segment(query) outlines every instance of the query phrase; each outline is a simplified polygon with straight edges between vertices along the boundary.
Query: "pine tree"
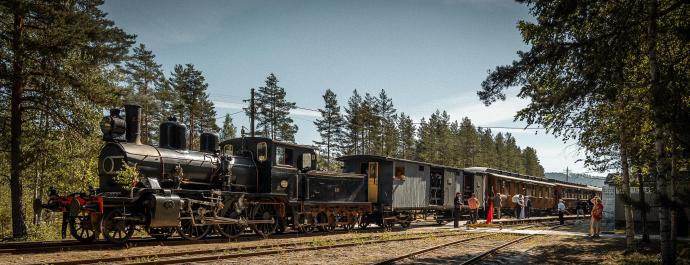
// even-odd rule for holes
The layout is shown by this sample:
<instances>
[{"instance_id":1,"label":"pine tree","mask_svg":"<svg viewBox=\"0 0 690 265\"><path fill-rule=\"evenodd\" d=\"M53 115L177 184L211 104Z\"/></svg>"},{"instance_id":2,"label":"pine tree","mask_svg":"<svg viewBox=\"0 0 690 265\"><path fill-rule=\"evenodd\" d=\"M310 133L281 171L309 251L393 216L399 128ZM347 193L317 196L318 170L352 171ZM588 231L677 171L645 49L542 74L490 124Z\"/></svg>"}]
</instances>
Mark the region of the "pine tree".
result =
<instances>
[{"instance_id":1,"label":"pine tree","mask_svg":"<svg viewBox=\"0 0 690 265\"><path fill-rule=\"evenodd\" d=\"M289 102L285 99L286 93L284 88L278 86L278 78L272 73L267 76L265 82L265 86L260 87L256 93L255 100L257 127L262 128L265 135L270 138L276 140L280 140L294 142L294 136L299 128L294 124L293 120L290 116L290 112L297 105L293 102ZM250 114L248 107L245 111L249 116Z\"/></svg>"},{"instance_id":2,"label":"pine tree","mask_svg":"<svg viewBox=\"0 0 690 265\"><path fill-rule=\"evenodd\" d=\"M225 140L235 138L236 136L236 128L233 124L233 121L230 115L231 114L226 114L225 117L222 127L221 132L221 138Z\"/></svg>"},{"instance_id":3,"label":"pine tree","mask_svg":"<svg viewBox=\"0 0 690 265\"><path fill-rule=\"evenodd\" d=\"M503 133L499 132L500 133L497 133L494 139L494 144L495 148L494 152L496 153L496 159L495 164L491 167L494 167L498 169L507 170L508 164L507 166L506 160L507 162L507 150L505 140Z\"/></svg>"},{"instance_id":4,"label":"pine tree","mask_svg":"<svg viewBox=\"0 0 690 265\"><path fill-rule=\"evenodd\" d=\"M173 103L172 112L180 117L180 122L186 124L189 132L188 147L191 150L194 146L198 146L198 140L196 136L206 130L217 131L218 127L215 122L215 112L213 104L208 98L207 90L208 84L206 83L201 71L195 69L193 64L187 64L185 65L175 65L169 81L175 94L179 96L177 100Z\"/></svg>"},{"instance_id":5,"label":"pine tree","mask_svg":"<svg viewBox=\"0 0 690 265\"><path fill-rule=\"evenodd\" d=\"M391 98L387 95L386 91L382 89L379 93L374 110L376 118L372 122L378 122L376 128L378 128L378 138L376 142L376 152L382 155L389 156L395 154L395 149L397 146L397 132L395 126L395 116L396 109L395 109Z\"/></svg>"},{"instance_id":6,"label":"pine tree","mask_svg":"<svg viewBox=\"0 0 690 265\"><path fill-rule=\"evenodd\" d=\"M460 151L457 155L461 162L461 163L456 166L463 167L467 167L474 166L479 152L479 137L475 128L470 119L465 116L459 126L458 136L459 140L458 146L460 147Z\"/></svg>"},{"instance_id":7,"label":"pine tree","mask_svg":"<svg viewBox=\"0 0 690 265\"><path fill-rule=\"evenodd\" d=\"M144 44L141 44L133 49L133 53L125 64L125 72L127 75L126 81L132 90L132 98L128 101L134 101L142 107L142 114L140 118L141 128L141 142L147 145L157 132L157 126L161 121L155 117L160 117L161 108L161 103L157 100L159 92L162 88L164 79L161 65L155 62L155 55L149 50L147 50Z\"/></svg>"},{"instance_id":8,"label":"pine tree","mask_svg":"<svg viewBox=\"0 0 690 265\"><path fill-rule=\"evenodd\" d=\"M416 129L410 116L406 116L405 113L401 113L398 118L397 125L399 133L398 138L398 157L404 159L414 159L415 153L415 133Z\"/></svg>"},{"instance_id":9,"label":"pine tree","mask_svg":"<svg viewBox=\"0 0 690 265\"><path fill-rule=\"evenodd\" d=\"M498 168L501 166L498 163L498 157L496 151L496 143L494 140L492 132L490 129L479 129L480 139L480 158L477 164L478 166Z\"/></svg>"},{"instance_id":10,"label":"pine tree","mask_svg":"<svg viewBox=\"0 0 690 265\"><path fill-rule=\"evenodd\" d=\"M362 147L363 154L373 154L375 155L380 154L382 142L381 144L380 132L382 129L380 126L380 119L377 113L378 98L366 92L364 99L360 107L360 112L364 126L361 137L363 141L361 149Z\"/></svg>"},{"instance_id":11,"label":"pine tree","mask_svg":"<svg viewBox=\"0 0 690 265\"><path fill-rule=\"evenodd\" d=\"M340 144L343 148L345 154L350 155L365 154L361 148L363 140L362 136L364 129L364 120L362 110L362 99L357 90L354 90L352 96L348 99L348 103L345 109L345 116L344 118L346 123L345 128L345 134Z\"/></svg>"},{"instance_id":12,"label":"pine tree","mask_svg":"<svg viewBox=\"0 0 690 265\"><path fill-rule=\"evenodd\" d=\"M25 130L32 127L39 119L58 121L54 126L83 132L90 130L93 124L87 121L93 113L94 106L105 106L108 101L112 102L116 91L110 77L112 66L123 60L134 36L128 35L105 18L106 14L97 8L103 2L98 0L69 1L57 4L53 1L33 1L9 0L0 2L0 39L0 63L2 70L0 76L0 94L9 95L10 167L9 181L11 189L12 227L14 237L18 238L26 236L26 227L24 219L23 192L22 178L26 177L24 170L27 165L26 161L36 161L25 152L23 144L32 134L24 135Z\"/></svg>"},{"instance_id":13,"label":"pine tree","mask_svg":"<svg viewBox=\"0 0 690 265\"><path fill-rule=\"evenodd\" d=\"M315 144L319 146L326 155L326 165L330 168L332 164L331 157L338 155L338 142L342 137L344 121L340 113L340 106L338 106L337 97L335 93L328 88L323 96L325 104L324 108L319 110L321 118L316 120L314 123L321 138L321 141L314 141Z\"/></svg>"}]
</instances>

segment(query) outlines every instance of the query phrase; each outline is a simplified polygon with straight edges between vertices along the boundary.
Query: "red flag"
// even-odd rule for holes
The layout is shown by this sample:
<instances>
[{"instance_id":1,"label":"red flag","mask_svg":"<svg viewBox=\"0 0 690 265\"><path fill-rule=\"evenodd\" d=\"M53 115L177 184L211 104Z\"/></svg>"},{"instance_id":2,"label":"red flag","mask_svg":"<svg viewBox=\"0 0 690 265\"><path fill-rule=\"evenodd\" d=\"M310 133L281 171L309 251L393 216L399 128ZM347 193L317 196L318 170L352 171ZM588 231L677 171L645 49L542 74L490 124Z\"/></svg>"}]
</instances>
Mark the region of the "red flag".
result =
<instances>
[{"instance_id":1,"label":"red flag","mask_svg":"<svg viewBox=\"0 0 690 265\"><path fill-rule=\"evenodd\" d=\"M487 212L487 216L486 221L487 224L491 224L493 217L493 203L494 202L490 201L489 208Z\"/></svg>"}]
</instances>

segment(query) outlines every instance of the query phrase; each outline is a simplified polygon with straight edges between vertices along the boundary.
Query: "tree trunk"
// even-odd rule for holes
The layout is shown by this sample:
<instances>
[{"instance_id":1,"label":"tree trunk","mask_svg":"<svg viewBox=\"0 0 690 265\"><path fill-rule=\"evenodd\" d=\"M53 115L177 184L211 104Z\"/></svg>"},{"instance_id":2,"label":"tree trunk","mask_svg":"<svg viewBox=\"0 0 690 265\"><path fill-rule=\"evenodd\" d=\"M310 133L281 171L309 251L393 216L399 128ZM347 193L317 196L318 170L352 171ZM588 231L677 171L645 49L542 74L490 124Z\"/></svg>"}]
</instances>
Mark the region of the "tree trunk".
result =
<instances>
[{"instance_id":1,"label":"tree trunk","mask_svg":"<svg viewBox=\"0 0 690 265\"><path fill-rule=\"evenodd\" d=\"M11 136L10 161L11 159L10 171L11 209L13 238L21 238L26 236L26 228L24 212L24 208L22 200L23 196L23 188L21 180L22 171L23 167L22 162L21 140L22 134L22 110L21 106L24 87L23 64L23 41L24 19L20 2L15 2L14 13L14 29L12 35L12 52L13 50L12 75L11 106Z\"/></svg>"},{"instance_id":2,"label":"tree trunk","mask_svg":"<svg viewBox=\"0 0 690 265\"><path fill-rule=\"evenodd\" d=\"M657 193L659 197L664 199L668 198L667 193L667 189L668 159L666 158L665 143L663 111L667 99L663 89L660 84L656 53L657 31L657 0L649 0L648 37L648 55L650 75L650 87L652 102L652 112L655 125L654 131L657 173ZM675 249L671 241L671 228L669 207L666 205L659 206L660 240L662 259L662 264L676 264Z\"/></svg>"},{"instance_id":3,"label":"tree trunk","mask_svg":"<svg viewBox=\"0 0 690 265\"><path fill-rule=\"evenodd\" d=\"M676 184L678 176L678 166L679 148L676 141L674 136L671 141L671 182L670 193L669 197L673 203L673 207L670 208L671 235L670 239L674 249L676 248L677 238L677 231L678 225L677 221L678 213L678 208L674 206L676 206L677 199Z\"/></svg>"},{"instance_id":4,"label":"tree trunk","mask_svg":"<svg viewBox=\"0 0 690 265\"><path fill-rule=\"evenodd\" d=\"M629 167L627 149L627 140L624 134L625 133L621 133L620 142L620 152L622 168L622 179L623 177L622 185L623 193L626 198L631 199ZM634 250L634 244L635 246L634 237L635 234L634 229L634 218L632 214L632 207L629 201L626 201L624 205L625 226L626 240L626 250L630 251ZM625 129L620 128L621 131Z\"/></svg>"},{"instance_id":5,"label":"tree trunk","mask_svg":"<svg viewBox=\"0 0 690 265\"><path fill-rule=\"evenodd\" d=\"M649 233L648 235L647 226L647 205L645 197L645 193L644 178L642 174L638 172L638 179L640 190L639 192L640 196L640 203L642 206L641 210L642 226L642 242L646 242L646 243L650 242Z\"/></svg>"},{"instance_id":6,"label":"tree trunk","mask_svg":"<svg viewBox=\"0 0 690 265\"><path fill-rule=\"evenodd\" d=\"M193 150L193 145L194 133L195 123L194 116L194 112L193 108L190 108L190 117L189 122L190 126L189 131L189 136L190 134L188 148L189 150Z\"/></svg>"}]
</instances>

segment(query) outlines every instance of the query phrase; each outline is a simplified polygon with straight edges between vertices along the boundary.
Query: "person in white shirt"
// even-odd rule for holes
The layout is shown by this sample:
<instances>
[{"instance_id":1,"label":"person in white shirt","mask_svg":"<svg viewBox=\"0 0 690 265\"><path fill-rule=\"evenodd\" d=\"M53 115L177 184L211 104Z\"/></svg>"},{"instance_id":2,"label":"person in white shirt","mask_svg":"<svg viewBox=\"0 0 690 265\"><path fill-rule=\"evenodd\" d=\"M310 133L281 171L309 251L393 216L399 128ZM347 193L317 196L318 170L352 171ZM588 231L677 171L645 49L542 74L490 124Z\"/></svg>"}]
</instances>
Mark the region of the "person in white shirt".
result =
<instances>
[{"instance_id":1,"label":"person in white shirt","mask_svg":"<svg viewBox=\"0 0 690 265\"><path fill-rule=\"evenodd\" d=\"M558 211L559 221L562 226L564 223L564 215L566 208L566 207L564 203L563 199L559 199L559 202L557 206L558 207Z\"/></svg>"},{"instance_id":2,"label":"person in white shirt","mask_svg":"<svg viewBox=\"0 0 690 265\"><path fill-rule=\"evenodd\" d=\"M519 218L520 210L520 208L518 204L520 197L519 192L512 197L512 201L514 205L514 216L517 220Z\"/></svg>"}]
</instances>

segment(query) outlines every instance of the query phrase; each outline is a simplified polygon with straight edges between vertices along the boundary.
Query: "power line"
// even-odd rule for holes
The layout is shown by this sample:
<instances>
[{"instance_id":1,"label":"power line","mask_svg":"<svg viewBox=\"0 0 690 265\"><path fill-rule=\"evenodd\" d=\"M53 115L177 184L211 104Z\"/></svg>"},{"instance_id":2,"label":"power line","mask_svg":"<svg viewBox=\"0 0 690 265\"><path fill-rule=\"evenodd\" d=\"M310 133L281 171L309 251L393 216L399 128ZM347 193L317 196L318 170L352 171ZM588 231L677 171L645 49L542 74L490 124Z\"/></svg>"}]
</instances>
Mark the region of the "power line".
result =
<instances>
[{"instance_id":1,"label":"power line","mask_svg":"<svg viewBox=\"0 0 690 265\"><path fill-rule=\"evenodd\" d=\"M244 112L244 110L241 110L239 111L228 114L231 116ZM227 115L221 115L219 116L218 116L214 119L220 119L225 117Z\"/></svg>"},{"instance_id":2,"label":"power line","mask_svg":"<svg viewBox=\"0 0 690 265\"><path fill-rule=\"evenodd\" d=\"M498 126L477 126L478 128L493 129L509 129L528 130L546 130L546 128L540 127L516 127Z\"/></svg>"}]
</instances>

